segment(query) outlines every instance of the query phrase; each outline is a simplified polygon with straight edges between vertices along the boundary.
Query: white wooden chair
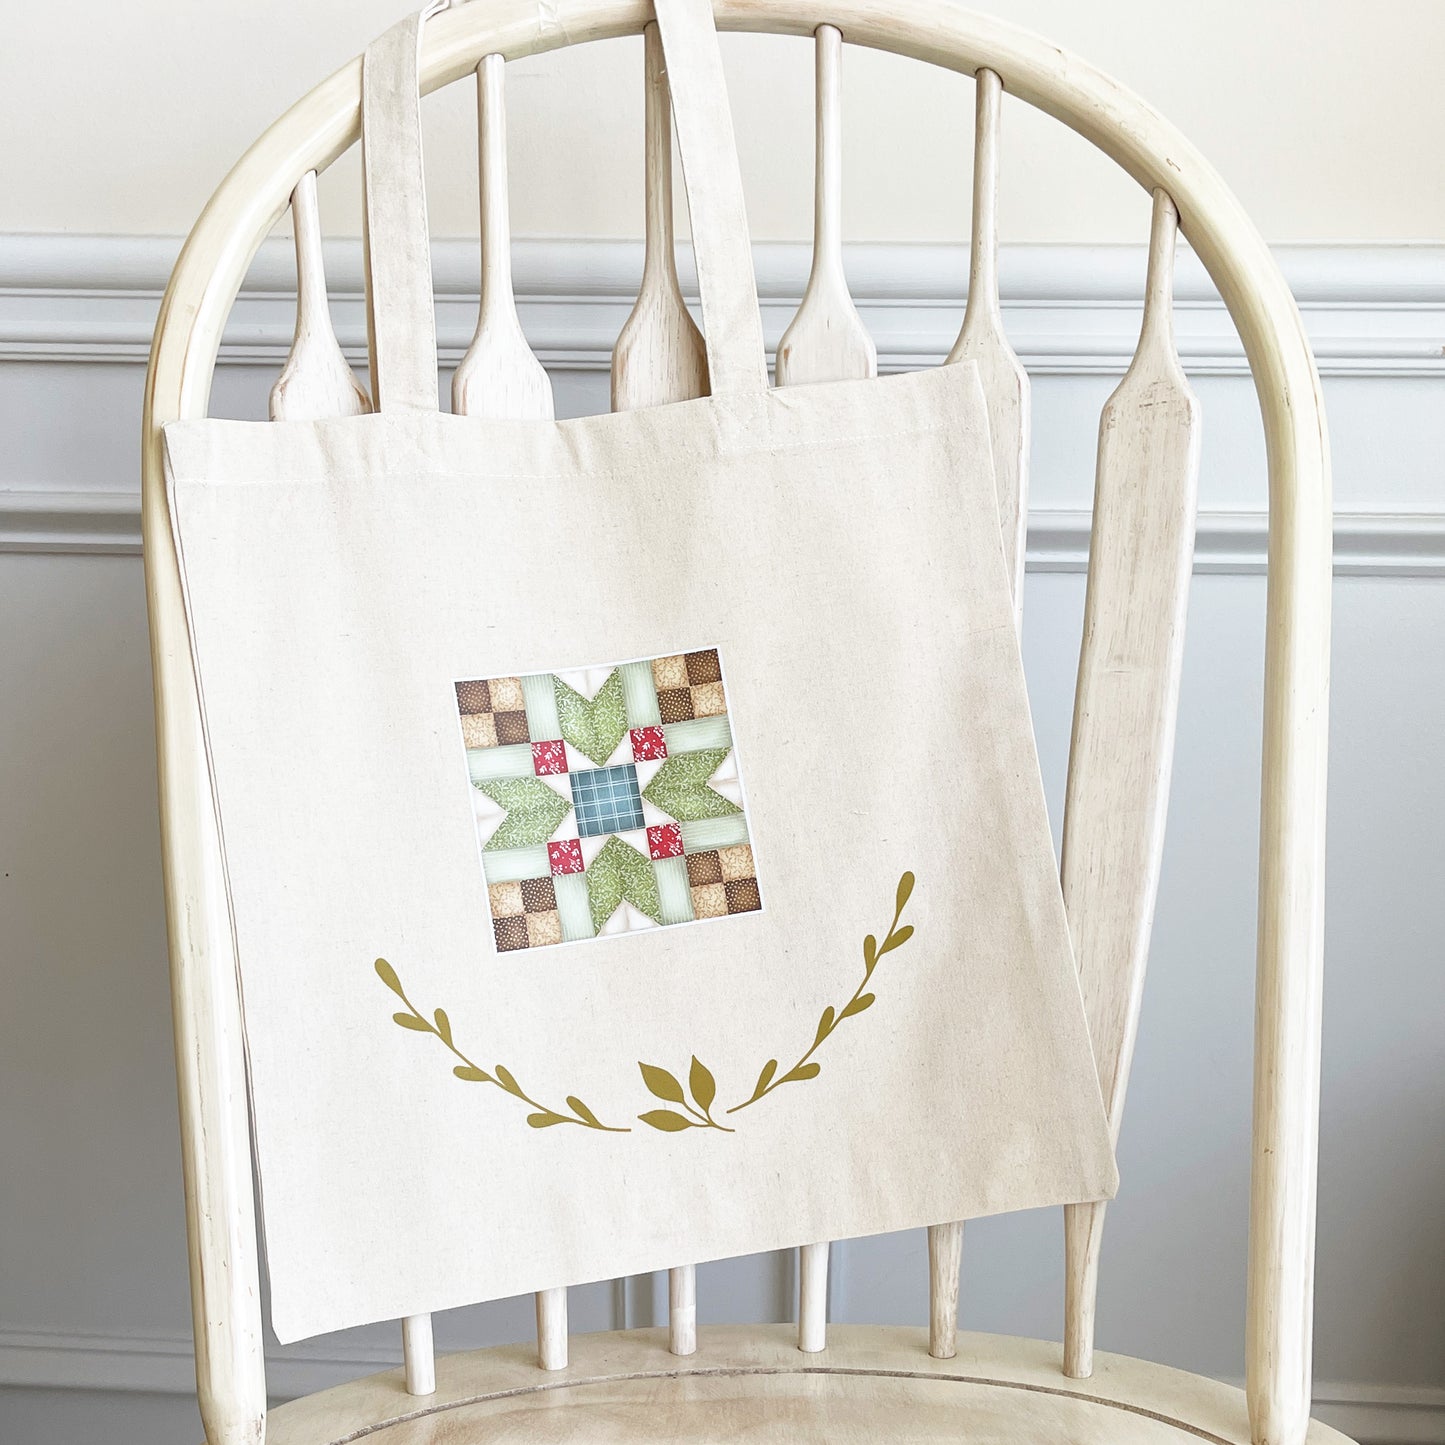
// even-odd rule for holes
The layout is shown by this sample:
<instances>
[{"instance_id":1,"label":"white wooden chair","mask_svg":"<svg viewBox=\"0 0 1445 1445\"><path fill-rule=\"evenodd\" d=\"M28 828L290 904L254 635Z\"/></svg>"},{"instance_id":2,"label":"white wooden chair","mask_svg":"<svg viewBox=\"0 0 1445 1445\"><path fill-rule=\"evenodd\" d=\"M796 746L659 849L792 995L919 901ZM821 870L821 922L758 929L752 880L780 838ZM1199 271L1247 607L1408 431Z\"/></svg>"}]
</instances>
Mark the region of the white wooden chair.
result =
<instances>
[{"instance_id":1,"label":"white wooden chair","mask_svg":"<svg viewBox=\"0 0 1445 1445\"><path fill-rule=\"evenodd\" d=\"M568 1350L565 1291L538 1295L539 1357L517 1346L433 1361L429 1316L403 1322L406 1368L267 1411L244 1067L230 930L160 459L161 425L204 413L222 329L252 255L294 198L300 285L296 346L272 397L275 416L345 415L368 407L333 339L320 271L313 181L359 134L360 60L323 82L258 140L215 194L186 244L162 306L149 373L144 439L144 513L199 1396L210 1445L304 1445L374 1436L379 1442L752 1439L1217 1442L1286 1445L1343 1438L1309 1420L1331 530L1328 460L1319 384L1298 312L1266 246L1208 163L1150 107L1083 62L1022 31L940 0L714 0L722 28L818 37L818 181L814 268L804 303L778 350L779 384L872 373L874 351L848 296L839 253L837 63L842 38L977 76L978 110L972 257L966 318L951 359L978 359L988 394L1009 558L1020 581L1027 505L1028 381L1002 333L995 264L994 191L1001 92L1038 107L1089 139L1155 195L1145 318L1137 357L1101 419L1092 554L1065 813L1063 882L1106 1105L1117 1134L1134 1040L1161 851L1191 554L1198 413L1175 356L1169 306L1176 217L1221 292L1244 341L1262 408L1270 472L1270 543L1246 1392L1130 1359L1093 1354L1093 1320L1104 1206L1066 1210L1066 1341L1054 1344L955 1333L962 1225L944 1222L930 1231L931 1322L927 1331L823 1327L827 1243L801 1251L799 1326L696 1330L693 1269L672 1271L670 1330L579 1337ZM478 72L482 132L484 280L479 331L453 386L458 411L550 416L551 391L516 322L508 262L501 83L503 59L645 30L647 0L493 0L453 8L427 26L421 66L425 91ZM656 46L647 45L647 262L640 298L614 353L613 407L648 405L701 393L706 364L673 271L667 98Z\"/></svg>"}]
</instances>

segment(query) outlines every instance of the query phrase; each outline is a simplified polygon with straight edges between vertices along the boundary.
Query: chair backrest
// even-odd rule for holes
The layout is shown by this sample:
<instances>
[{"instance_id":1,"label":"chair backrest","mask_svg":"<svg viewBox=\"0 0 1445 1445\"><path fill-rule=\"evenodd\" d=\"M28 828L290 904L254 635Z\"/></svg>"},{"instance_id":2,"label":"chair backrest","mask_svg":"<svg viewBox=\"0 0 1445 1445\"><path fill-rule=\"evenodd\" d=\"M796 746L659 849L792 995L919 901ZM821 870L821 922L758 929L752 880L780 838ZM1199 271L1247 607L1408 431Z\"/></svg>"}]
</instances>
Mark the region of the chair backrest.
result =
<instances>
[{"instance_id":1,"label":"chair backrest","mask_svg":"<svg viewBox=\"0 0 1445 1445\"><path fill-rule=\"evenodd\" d=\"M1264 243L1208 162L1152 109L1087 64L1026 32L939 0L907 0L884 7L851 0L714 0L720 28L818 37L818 179L814 270L802 307L778 348L778 383L872 374L874 351L848 298L838 252L837 56L842 39L976 76L978 100L972 247L966 319L950 360L974 358L986 383L1007 551L1020 596L1027 507L1029 382L1004 335L998 299L994 206L1000 102L1005 92L1049 113L1109 155L1155 197L1144 319L1137 356L1101 418L1090 568L1064 819L1063 888L1108 1115L1117 1137L1137 1022L1161 853L1193 536L1199 411L1173 351L1170 299L1176 220L1217 286L1242 336L1260 400L1269 464L1269 558L1247 1363L1255 1439L1298 1438L1309 1409L1331 543L1328 455L1318 380L1296 306ZM256 141L212 198L186 244L162 304L148 378L143 453L144 536L155 676L166 882L200 1400L212 1442L256 1439L266 1403L242 1035L226 894L160 457L160 428L171 419L203 416L223 326L252 256L294 197L301 288L296 346L272 398L275 415L345 415L368 405L334 346L315 252L314 171L325 168L358 137L360 60L321 84ZM482 127L484 277L480 327L453 386L457 410L516 416L549 416L551 393L520 332L511 298L501 140L501 60L644 30L652 16L645 0L560 0L544 13L518 0L454 7L427 26L421 63L424 92L478 72ZM701 393L706 367L673 270L665 77L648 42L648 257L639 301L613 355L613 407L645 405ZM1089 1374L1103 1205L1067 1210L1066 1372ZM962 1226L943 1221L930 1234L933 1353L952 1353ZM799 1345L821 1349L826 1243L802 1251ZM550 1291L537 1300L542 1365L566 1362L565 1295ZM691 1267L672 1273L672 1348L686 1354L695 1344ZM430 1389L430 1323L422 1316L405 1322L409 1388Z\"/></svg>"}]
</instances>

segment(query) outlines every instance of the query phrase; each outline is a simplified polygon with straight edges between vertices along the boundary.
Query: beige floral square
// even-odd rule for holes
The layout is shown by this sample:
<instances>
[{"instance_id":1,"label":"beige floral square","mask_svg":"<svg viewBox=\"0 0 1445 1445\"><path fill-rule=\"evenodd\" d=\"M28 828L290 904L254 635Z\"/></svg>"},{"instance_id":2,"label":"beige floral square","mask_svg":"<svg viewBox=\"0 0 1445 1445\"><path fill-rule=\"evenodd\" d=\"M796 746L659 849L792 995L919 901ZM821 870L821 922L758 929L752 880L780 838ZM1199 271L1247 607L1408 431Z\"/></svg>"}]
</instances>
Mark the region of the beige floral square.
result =
<instances>
[{"instance_id":1,"label":"beige floral square","mask_svg":"<svg viewBox=\"0 0 1445 1445\"><path fill-rule=\"evenodd\" d=\"M720 715L727 711L723 685L720 681L691 688L694 717L703 717Z\"/></svg>"},{"instance_id":2,"label":"beige floral square","mask_svg":"<svg viewBox=\"0 0 1445 1445\"><path fill-rule=\"evenodd\" d=\"M724 881L756 877L756 872L751 845L741 844L718 849L719 860Z\"/></svg>"},{"instance_id":3,"label":"beige floral square","mask_svg":"<svg viewBox=\"0 0 1445 1445\"><path fill-rule=\"evenodd\" d=\"M488 885L488 892L492 917L497 918L524 913L524 903L519 882L504 882Z\"/></svg>"},{"instance_id":4,"label":"beige floral square","mask_svg":"<svg viewBox=\"0 0 1445 1445\"><path fill-rule=\"evenodd\" d=\"M559 915L555 909L526 914L526 922L530 947L536 947L560 943L563 937Z\"/></svg>"},{"instance_id":5,"label":"beige floral square","mask_svg":"<svg viewBox=\"0 0 1445 1445\"><path fill-rule=\"evenodd\" d=\"M490 713L462 715L461 720L464 741L466 748L490 748L498 745L494 715Z\"/></svg>"},{"instance_id":6,"label":"beige floral square","mask_svg":"<svg viewBox=\"0 0 1445 1445\"><path fill-rule=\"evenodd\" d=\"M666 657L653 659L652 666L654 681L658 691L689 687L686 659L682 654Z\"/></svg>"},{"instance_id":7,"label":"beige floral square","mask_svg":"<svg viewBox=\"0 0 1445 1445\"><path fill-rule=\"evenodd\" d=\"M513 677L488 680L493 712L522 711L525 707L524 697L519 678Z\"/></svg>"},{"instance_id":8,"label":"beige floral square","mask_svg":"<svg viewBox=\"0 0 1445 1445\"><path fill-rule=\"evenodd\" d=\"M707 919L727 916L728 910L725 884L720 883L692 887L691 891L695 916L699 919Z\"/></svg>"}]
</instances>

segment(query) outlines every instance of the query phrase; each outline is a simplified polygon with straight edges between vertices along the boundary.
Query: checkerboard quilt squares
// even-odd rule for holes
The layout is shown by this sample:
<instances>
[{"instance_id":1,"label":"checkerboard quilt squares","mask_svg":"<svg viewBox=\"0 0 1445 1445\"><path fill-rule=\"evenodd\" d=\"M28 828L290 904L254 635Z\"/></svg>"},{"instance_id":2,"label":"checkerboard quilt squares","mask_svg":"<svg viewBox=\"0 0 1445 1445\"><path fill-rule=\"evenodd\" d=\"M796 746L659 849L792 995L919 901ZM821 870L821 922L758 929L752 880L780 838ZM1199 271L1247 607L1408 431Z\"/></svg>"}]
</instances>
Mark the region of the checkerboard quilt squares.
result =
<instances>
[{"instance_id":1,"label":"checkerboard quilt squares","mask_svg":"<svg viewBox=\"0 0 1445 1445\"><path fill-rule=\"evenodd\" d=\"M459 682L455 686L465 745L469 748L488 748L530 742L530 736L520 679L513 677Z\"/></svg>"},{"instance_id":2,"label":"checkerboard quilt squares","mask_svg":"<svg viewBox=\"0 0 1445 1445\"><path fill-rule=\"evenodd\" d=\"M668 724L721 715L727 711L719 657L716 648L652 660L652 669L662 723Z\"/></svg>"},{"instance_id":3,"label":"checkerboard quilt squares","mask_svg":"<svg viewBox=\"0 0 1445 1445\"><path fill-rule=\"evenodd\" d=\"M562 931L552 877L541 877L489 885L488 889L496 948L501 952L562 942Z\"/></svg>"},{"instance_id":4,"label":"checkerboard quilt squares","mask_svg":"<svg viewBox=\"0 0 1445 1445\"><path fill-rule=\"evenodd\" d=\"M496 950L507 952L758 911L762 906L719 654L714 648L614 665L456 682L455 692L473 797L478 841L490 879L487 889Z\"/></svg>"}]
</instances>

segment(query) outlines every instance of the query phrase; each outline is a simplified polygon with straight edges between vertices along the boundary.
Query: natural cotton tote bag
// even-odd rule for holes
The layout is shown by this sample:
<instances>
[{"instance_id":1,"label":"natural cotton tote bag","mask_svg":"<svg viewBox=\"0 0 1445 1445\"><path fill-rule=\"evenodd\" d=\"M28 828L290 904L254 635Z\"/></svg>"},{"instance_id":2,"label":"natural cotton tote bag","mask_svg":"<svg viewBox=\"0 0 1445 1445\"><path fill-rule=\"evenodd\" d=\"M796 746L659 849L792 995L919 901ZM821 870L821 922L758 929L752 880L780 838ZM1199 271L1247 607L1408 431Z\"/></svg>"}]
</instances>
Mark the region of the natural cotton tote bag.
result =
<instances>
[{"instance_id":1,"label":"natural cotton tote bag","mask_svg":"<svg viewBox=\"0 0 1445 1445\"><path fill-rule=\"evenodd\" d=\"M696 248L713 394L676 405L550 424L440 415L418 118L418 16L379 39L365 55L363 126L377 414L307 423L174 422L165 433L170 494L237 943L274 1324L280 1338L705 1259L1110 1194L1117 1183L1051 849L1003 558L983 396L972 364L880 380L769 390L729 112L708 0L657 0Z\"/></svg>"}]
</instances>

